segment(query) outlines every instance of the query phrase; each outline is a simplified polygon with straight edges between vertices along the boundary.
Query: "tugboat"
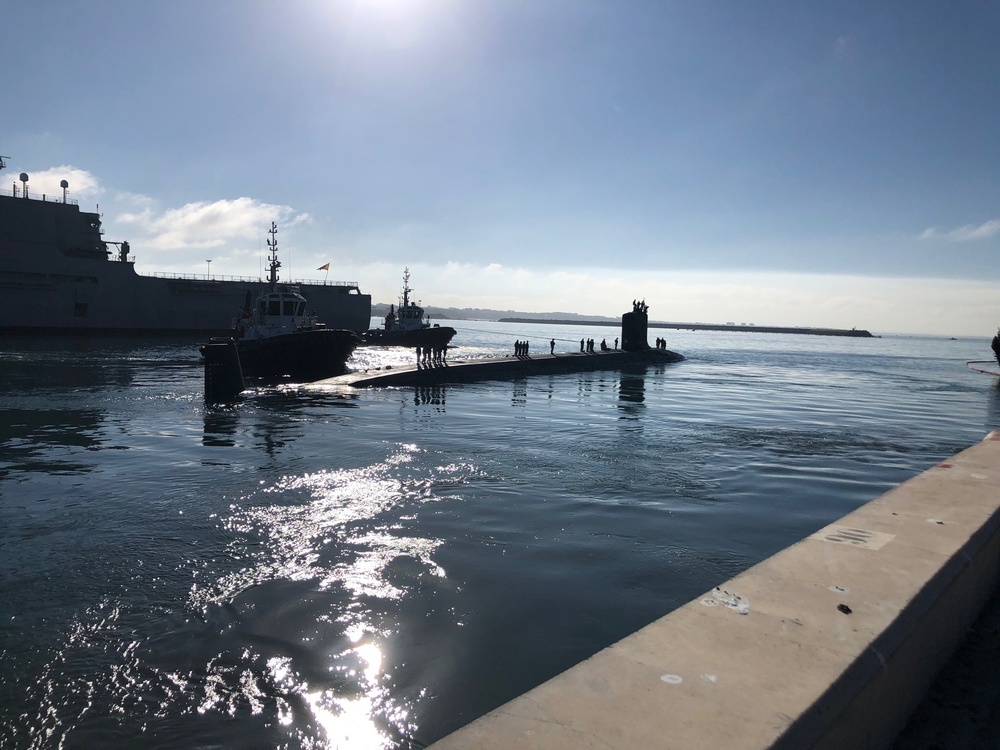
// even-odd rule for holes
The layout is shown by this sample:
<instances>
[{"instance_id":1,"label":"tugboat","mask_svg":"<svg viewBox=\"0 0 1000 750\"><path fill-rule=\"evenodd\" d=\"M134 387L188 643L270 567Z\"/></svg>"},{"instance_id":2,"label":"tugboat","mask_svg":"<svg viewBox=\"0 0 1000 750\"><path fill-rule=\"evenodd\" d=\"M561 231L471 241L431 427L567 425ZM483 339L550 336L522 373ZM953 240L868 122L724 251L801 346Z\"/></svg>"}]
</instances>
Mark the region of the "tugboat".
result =
<instances>
[{"instance_id":1,"label":"tugboat","mask_svg":"<svg viewBox=\"0 0 1000 750\"><path fill-rule=\"evenodd\" d=\"M232 338L235 342L244 376L263 382L310 382L346 373L347 360L362 340L355 332L343 329L331 329L318 321L315 314L307 312L307 301L294 286L278 285L278 270L281 265L277 258L276 225L273 221L267 242L269 249L269 274L267 290L261 293L253 306L247 292L247 299L239 317L234 321Z\"/></svg>"},{"instance_id":2,"label":"tugboat","mask_svg":"<svg viewBox=\"0 0 1000 750\"><path fill-rule=\"evenodd\" d=\"M431 323L424 319L424 309L419 305L410 301L409 295L413 291L409 286L410 272L406 267L403 277L403 293L397 310L391 305L382 328L369 330L363 337L366 344L376 346L394 346L445 349L456 332L454 328Z\"/></svg>"}]
</instances>

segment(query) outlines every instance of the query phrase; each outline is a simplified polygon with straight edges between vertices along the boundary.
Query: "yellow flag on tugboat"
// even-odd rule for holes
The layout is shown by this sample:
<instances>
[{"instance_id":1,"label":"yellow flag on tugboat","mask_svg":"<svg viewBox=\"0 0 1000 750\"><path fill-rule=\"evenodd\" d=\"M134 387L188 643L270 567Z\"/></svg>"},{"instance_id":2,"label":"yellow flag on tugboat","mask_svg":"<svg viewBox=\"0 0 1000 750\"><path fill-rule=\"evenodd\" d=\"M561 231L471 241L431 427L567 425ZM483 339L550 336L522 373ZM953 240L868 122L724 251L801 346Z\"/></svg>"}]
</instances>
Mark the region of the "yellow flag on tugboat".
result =
<instances>
[{"instance_id":1,"label":"yellow flag on tugboat","mask_svg":"<svg viewBox=\"0 0 1000 750\"><path fill-rule=\"evenodd\" d=\"M316 270L324 270L328 271L330 266L329 262L320 267Z\"/></svg>"}]
</instances>

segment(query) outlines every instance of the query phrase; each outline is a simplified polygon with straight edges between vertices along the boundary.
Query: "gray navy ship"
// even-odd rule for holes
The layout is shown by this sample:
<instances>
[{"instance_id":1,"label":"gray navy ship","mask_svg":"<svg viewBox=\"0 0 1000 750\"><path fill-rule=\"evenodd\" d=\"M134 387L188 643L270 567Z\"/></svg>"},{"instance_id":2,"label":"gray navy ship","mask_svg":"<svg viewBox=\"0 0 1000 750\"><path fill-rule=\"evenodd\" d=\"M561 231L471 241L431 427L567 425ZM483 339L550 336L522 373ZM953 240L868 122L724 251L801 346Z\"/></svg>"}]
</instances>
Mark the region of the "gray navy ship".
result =
<instances>
[{"instance_id":1,"label":"gray navy ship","mask_svg":"<svg viewBox=\"0 0 1000 750\"><path fill-rule=\"evenodd\" d=\"M30 196L27 174L20 173L21 188L15 182L10 190L0 190L0 332L91 332L149 334L155 333L221 335L231 332L234 319L249 299L256 298L266 282L261 278L146 275L137 273L128 242L104 241L99 214L81 211L76 201L66 199L67 182L62 180L63 196ZM371 295L361 293L357 282L291 281L309 303L310 311L332 328L347 329L360 334L368 330L371 317ZM6 166L0 156L0 171Z\"/></svg>"}]
</instances>

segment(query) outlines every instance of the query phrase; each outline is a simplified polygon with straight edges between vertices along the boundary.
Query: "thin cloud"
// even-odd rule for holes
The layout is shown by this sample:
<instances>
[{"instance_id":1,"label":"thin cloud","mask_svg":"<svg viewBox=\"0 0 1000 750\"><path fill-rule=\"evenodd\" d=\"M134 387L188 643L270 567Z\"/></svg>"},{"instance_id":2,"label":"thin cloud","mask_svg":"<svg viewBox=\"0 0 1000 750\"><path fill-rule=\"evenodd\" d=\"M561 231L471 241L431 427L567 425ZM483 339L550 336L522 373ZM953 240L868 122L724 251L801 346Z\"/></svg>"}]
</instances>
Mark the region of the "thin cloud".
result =
<instances>
[{"instance_id":1,"label":"thin cloud","mask_svg":"<svg viewBox=\"0 0 1000 750\"><path fill-rule=\"evenodd\" d=\"M853 35L845 35L837 38L834 43L833 52L834 58L840 60L850 60L854 58L855 42Z\"/></svg>"},{"instance_id":2,"label":"thin cloud","mask_svg":"<svg viewBox=\"0 0 1000 750\"><path fill-rule=\"evenodd\" d=\"M958 242L987 239L1000 234L1000 219L993 219L978 225L966 225L944 232L932 227L925 230L920 235L920 239L934 239L943 238Z\"/></svg>"},{"instance_id":3,"label":"thin cloud","mask_svg":"<svg viewBox=\"0 0 1000 750\"><path fill-rule=\"evenodd\" d=\"M104 191L97 179L87 171L67 165L62 165L38 172L28 172L29 177L28 188L32 196L37 197L43 195L50 197L62 196L61 181L65 179L68 183L67 196L68 200L91 199L104 193Z\"/></svg>"},{"instance_id":4,"label":"thin cloud","mask_svg":"<svg viewBox=\"0 0 1000 750\"><path fill-rule=\"evenodd\" d=\"M309 214L296 212L292 207L265 203L246 197L233 200L223 200L195 202L159 213L146 204L137 212L123 214L117 218L119 223L132 225L147 235L142 244L152 249L211 248L222 246L234 240L254 240L274 221L293 226L311 220Z\"/></svg>"}]
</instances>

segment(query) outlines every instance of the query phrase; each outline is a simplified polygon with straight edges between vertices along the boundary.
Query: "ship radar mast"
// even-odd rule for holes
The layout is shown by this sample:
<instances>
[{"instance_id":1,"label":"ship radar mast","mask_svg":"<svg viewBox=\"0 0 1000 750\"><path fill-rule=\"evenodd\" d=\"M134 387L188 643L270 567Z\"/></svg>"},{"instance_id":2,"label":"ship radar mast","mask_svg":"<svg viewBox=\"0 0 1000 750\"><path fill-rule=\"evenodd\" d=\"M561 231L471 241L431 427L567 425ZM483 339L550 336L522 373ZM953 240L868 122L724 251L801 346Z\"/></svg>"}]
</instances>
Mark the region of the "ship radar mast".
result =
<instances>
[{"instance_id":1,"label":"ship radar mast","mask_svg":"<svg viewBox=\"0 0 1000 750\"><path fill-rule=\"evenodd\" d=\"M404 269L403 282L404 280L403 295L403 306L404 308L408 307L409 303L409 293L411 290L408 285L410 277L410 273L408 267Z\"/></svg>"},{"instance_id":2,"label":"ship radar mast","mask_svg":"<svg viewBox=\"0 0 1000 750\"><path fill-rule=\"evenodd\" d=\"M4 160L7 159L12 158L8 156L4 156L0 155L0 170L6 168L6 164Z\"/></svg>"},{"instance_id":3,"label":"ship radar mast","mask_svg":"<svg viewBox=\"0 0 1000 750\"><path fill-rule=\"evenodd\" d=\"M270 254L269 259L269 282L270 290L273 291L277 283L278 279L277 271L281 264L277 259L277 242L276 238L277 230L275 222L272 222L271 228L268 233L272 236L267 240Z\"/></svg>"}]
</instances>

